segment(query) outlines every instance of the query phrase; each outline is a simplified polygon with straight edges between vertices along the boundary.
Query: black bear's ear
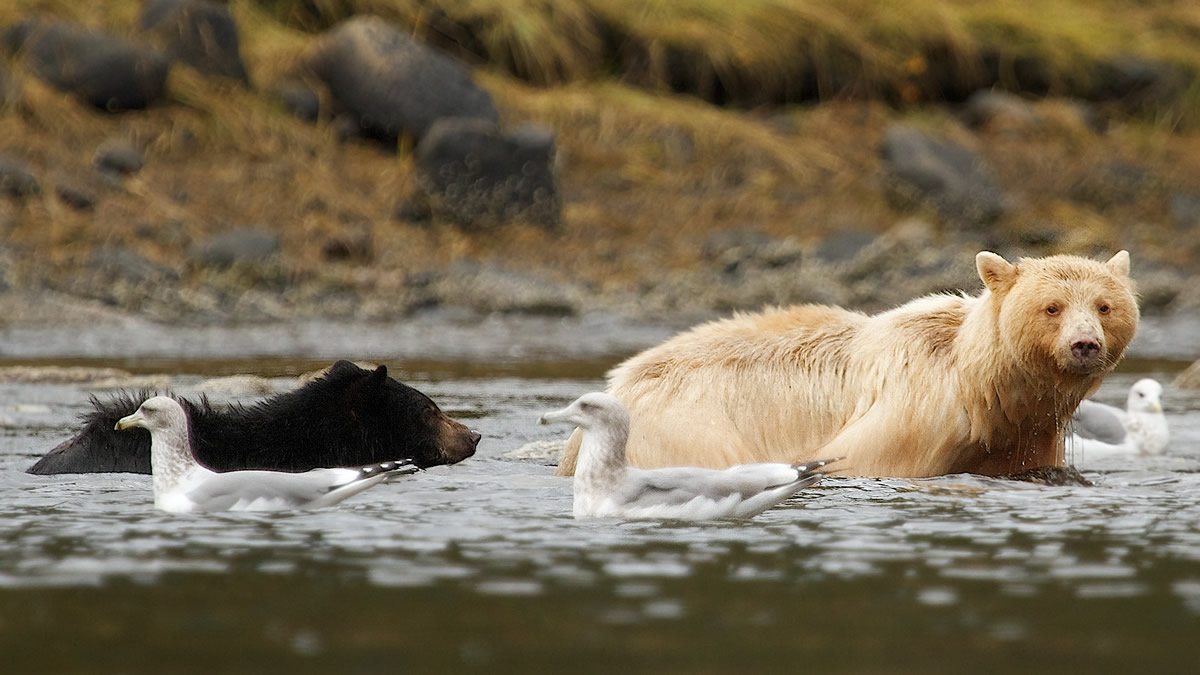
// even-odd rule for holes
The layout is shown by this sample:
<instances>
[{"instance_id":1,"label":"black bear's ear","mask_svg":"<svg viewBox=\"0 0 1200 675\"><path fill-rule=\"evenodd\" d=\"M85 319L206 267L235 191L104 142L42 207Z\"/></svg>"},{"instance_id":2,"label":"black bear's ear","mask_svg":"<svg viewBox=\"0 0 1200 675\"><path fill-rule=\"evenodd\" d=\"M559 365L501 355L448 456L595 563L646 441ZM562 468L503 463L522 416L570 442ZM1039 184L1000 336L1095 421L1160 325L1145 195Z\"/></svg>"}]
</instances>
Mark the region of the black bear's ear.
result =
<instances>
[{"instance_id":1,"label":"black bear's ear","mask_svg":"<svg viewBox=\"0 0 1200 675\"><path fill-rule=\"evenodd\" d=\"M368 382L372 386L382 386L386 383L387 377L387 369L385 365L379 365L370 376Z\"/></svg>"}]
</instances>

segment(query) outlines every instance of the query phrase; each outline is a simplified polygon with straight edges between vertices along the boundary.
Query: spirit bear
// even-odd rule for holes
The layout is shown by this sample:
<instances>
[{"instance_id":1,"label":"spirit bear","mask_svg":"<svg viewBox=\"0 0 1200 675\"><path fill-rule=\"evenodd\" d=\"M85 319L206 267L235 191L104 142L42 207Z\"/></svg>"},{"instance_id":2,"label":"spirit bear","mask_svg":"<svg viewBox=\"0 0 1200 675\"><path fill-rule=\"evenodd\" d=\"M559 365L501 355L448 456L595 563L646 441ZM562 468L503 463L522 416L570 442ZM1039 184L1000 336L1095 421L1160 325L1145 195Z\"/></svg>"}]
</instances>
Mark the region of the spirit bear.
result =
<instances>
[{"instance_id":1,"label":"spirit bear","mask_svg":"<svg viewBox=\"0 0 1200 675\"><path fill-rule=\"evenodd\" d=\"M850 475L920 477L962 472L995 475L1064 464L1064 430L1080 401L1094 392L1120 359L1137 330L1139 311L1125 250L1103 263L1065 255L1008 262L992 252L978 253L975 266L986 288L979 296L931 295L874 316L819 304L773 309L703 324L625 361L609 373L609 389L632 413L627 461L642 468L678 465L721 467L754 462L792 462L842 456L842 472ZM578 430L569 442L558 474L572 474L579 441Z\"/></svg>"}]
</instances>

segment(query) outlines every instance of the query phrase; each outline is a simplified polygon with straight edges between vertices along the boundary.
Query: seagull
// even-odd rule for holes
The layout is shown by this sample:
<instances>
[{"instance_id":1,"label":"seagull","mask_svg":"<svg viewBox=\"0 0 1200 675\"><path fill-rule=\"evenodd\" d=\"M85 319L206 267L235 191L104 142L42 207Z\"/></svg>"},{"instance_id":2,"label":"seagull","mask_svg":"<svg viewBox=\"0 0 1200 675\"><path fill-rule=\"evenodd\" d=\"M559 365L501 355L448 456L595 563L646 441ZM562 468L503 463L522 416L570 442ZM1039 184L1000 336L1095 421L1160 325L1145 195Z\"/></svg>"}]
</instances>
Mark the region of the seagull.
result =
<instances>
[{"instance_id":1,"label":"seagull","mask_svg":"<svg viewBox=\"0 0 1200 675\"><path fill-rule=\"evenodd\" d=\"M1169 433L1161 402L1162 386L1153 379L1145 378L1138 381L1131 387L1128 397L1126 410L1088 400L1082 401L1072 418L1074 432L1071 439L1072 447L1090 457L1124 454L1158 455L1164 452L1169 440Z\"/></svg>"},{"instance_id":2,"label":"seagull","mask_svg":"<svg viewBox=\"0 0 1200 675\"><path fill-rule=\"evenodd\" d=\"M734 466L724 470L690 467L640 469L626 465L625 451L629 430L629 415L623 404L608 393L594 392L584 395L564 409L541 415L539 423L571 423L581 428L582 438L573 485L573 514L576 518L601 517L696 520L753 517L822 479L818 469L841 458L815 461L803 464L759 463Z\"/></svg>"},{"instance_id":3,"label":"seagull","mask_svg":"<svg viewBox=\"0 0 1200 675\"><path fill-rule=\"evenodd\" d=\"M157 396L145 400L134 413L118 420L115 429L125 430L137 427L147 429L151 435L151 464L155 506L164 511L178 513L210 511L271 511L318 508L332 505L395 476L420 470L410 459L370 465L359 468L320 468L301 473L256 470L217 472L207 469L196 461L191 448L190 421L184 408L173 397Z\"/></svg>"}]
</instances>

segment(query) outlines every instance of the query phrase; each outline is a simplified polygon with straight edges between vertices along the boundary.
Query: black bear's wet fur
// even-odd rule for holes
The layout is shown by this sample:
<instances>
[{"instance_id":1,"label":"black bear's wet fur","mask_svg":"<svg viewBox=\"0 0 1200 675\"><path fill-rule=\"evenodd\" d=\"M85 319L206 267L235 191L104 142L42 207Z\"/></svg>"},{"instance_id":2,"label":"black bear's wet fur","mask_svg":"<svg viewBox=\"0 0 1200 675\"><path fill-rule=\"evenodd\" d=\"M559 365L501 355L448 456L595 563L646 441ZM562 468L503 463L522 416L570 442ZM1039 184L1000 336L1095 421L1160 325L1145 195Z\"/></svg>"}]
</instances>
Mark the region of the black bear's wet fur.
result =
<instances>
[{"instance_id":1,"label":"black bear's wet fur","mask_svg":"<svg viewBox=\"0 0 1200 675\"><path fill-rule=\"evenodd\" d=\"M445 415L429 397L389 377L384 366L369 372L347 361L337 361L326 374L297 389L248 406L213 407L205 397L196 402L178 399L189 414L194 452L201 463L216 471L251 469L302 471L320 467L354 466L410 458L421 467L454 463L473 455L480 436ZM150 473L150 434L145 429L115 431L116 420L133 413L152 392L122 392L108 400L91 399L95 410L83 416L84 428L75 436L59 445L27 470L34 474L105 472Z\"/></svg>"}]
</instances>

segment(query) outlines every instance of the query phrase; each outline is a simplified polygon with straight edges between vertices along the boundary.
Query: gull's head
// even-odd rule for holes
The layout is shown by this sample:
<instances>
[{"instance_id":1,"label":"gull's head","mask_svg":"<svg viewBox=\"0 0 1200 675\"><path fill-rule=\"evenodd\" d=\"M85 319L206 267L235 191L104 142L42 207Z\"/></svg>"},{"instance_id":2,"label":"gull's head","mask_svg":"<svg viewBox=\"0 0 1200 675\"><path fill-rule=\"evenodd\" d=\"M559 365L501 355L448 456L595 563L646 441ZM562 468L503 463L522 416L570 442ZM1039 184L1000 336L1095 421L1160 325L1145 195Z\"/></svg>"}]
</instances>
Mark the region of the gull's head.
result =
<instances>
[{"instance_id":1,"label":"gull's head","mask_svg":"<svg viewBox=\"0 0 1200 675\"><path fill-rule=\"evenodd\" d=\"M155 396L144 401L135 412L117 421L114 429L125 430L138 427L147 429L152 433L180 427L186 428L186 414L179 402L169 397L163 396Z\"/></svg>"},{"instance_id":2,"label":"gull's head","mask_svg":"<svg viewBox=\"0 0 1200 675\"><path fill-rule=\"evenodd\" d=\"M1145 378L1138 381L1131 387L1127 403L1127 411L1132 412L1162 412L1161 398L1162 392L1162 386L1152 378Z\"/></svg>"},{"instance_id":3,"label":"gull's head","mask_svg":"<svg viewBox=\"0 0 1200 675\"><path fill-rule=\"evenodd\" d=\"M624 405L615 397L603 392L592 392L582 396L565 408L542 415L539 420L540 424L561 423L569 423L586 430L595 428L622 427L628 428L629 417Z\"/></svg>"}]
</instances>

